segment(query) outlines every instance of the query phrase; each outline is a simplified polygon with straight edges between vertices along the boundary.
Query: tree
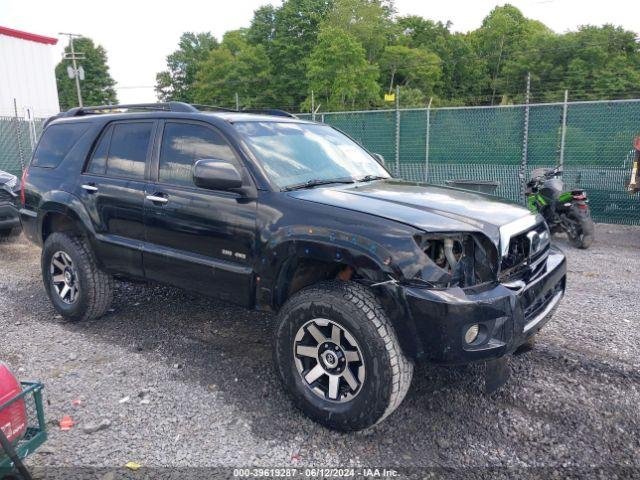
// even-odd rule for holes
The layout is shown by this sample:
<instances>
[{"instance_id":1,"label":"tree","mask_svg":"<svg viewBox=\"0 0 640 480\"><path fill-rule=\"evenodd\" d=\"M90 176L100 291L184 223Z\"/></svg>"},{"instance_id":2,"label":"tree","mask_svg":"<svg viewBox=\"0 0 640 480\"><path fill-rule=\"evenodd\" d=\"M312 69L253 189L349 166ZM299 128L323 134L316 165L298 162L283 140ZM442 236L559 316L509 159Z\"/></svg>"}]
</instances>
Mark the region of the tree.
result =
<instances>
[{"instance_id":1,"label":"tree","mask_svg":"<svg viewBox=\"0 0 640 480\"><path fill-rule=\"evenodd\" d=\"M186 32L180 37L179 48L166 58L167 70L160 72L156 75L156 92L160 101L179 101L194 102L193 87L200 62L206 60L210 52L218 46L217 40L209 33L198 33Z\"/></svg>"},{"instance_id":2,"label":"tree","mask_svg":"<svg viewBox=\"0 0 640 480\"><path fill-rule=\"evenodd\" d=\"M83 105L101 105L118 103L114 87L115 83L109 72L106 50L100 45L96 46L92 40L84 37L74 39L74 49L77 54L83 52L85 59L78 62L85 72L85 79L80 81ZM67 68L71 64L71 60L62 60L56 67L55 71L60 104L62 111L78 106L77 94L75 80L68 77ZM71 49L69 45L65 49L65 54L71 54Z\"/></svg>"},{"instance_id":3,"label":"tree","mask_svg":"<svg viewBox=\"0 0 640 480\"><path fill-rule=\"evenodd\" d=\"M386 80L389 90L392 91L395 85L406 87L410 86L419 89L424 95L432 96L441 76L440 59L437 55L420 48L411 48L400 45L387 47L382 54L379 64L384 79Z\"/></svg>"},{"instance_id":4,"label":"tree","mask_svg":"<svg viewBox=\"0 0 640 480\"><path fill-rule=\"evenodd\" d=\"M237 30L226 33L220 46L210 52L208 57L205 61L200 63L193 90L193 95L195 102L235 108L235 95L237 94L241 107L265 107L272 106L274 101L271 92L271 66L264 45L253 45L247 42L247 30Z\"/></svg>"},{"instance_id":5,"label":"tree","mask_svg":"<svg viewBox=\"0 0 640 480\"><path fill-rule=\"evenodd\" d=\"M635 33L611 25L582 27L574 32L556 34L540 22L525 17L517 8L508 4L494 8L484 19L480 28L468 33L453 33L451 22L437 22L417 16L394 17L393 0L284 0L280 7L268 5L257 9L248 28L227 32L220 46L210 34L183 34L177 51L167 58L167 70L158 74L157 90L162 100L200 101L235 106L234 95L238 92L241 105L278 107L295 110L308 107L308 98L312 89L326 111L331 104L340 109L378 104L380 86L384 91L400 86L405 92L401 97L401 105L418 105L432 97L435 105L473 105L523 102L527 73L531 73L531 101L555 101L561 99L565 88L574 99L624 98L640 94L640 47ZM378 89L372 88L370 80L375 77L379 83ZM320 32L323 45L329 53L320 50ZM338 45L345 40L344 51Z\"/></svg>"},{"instance_id":6,"label":"tree","mask_svg":"<svg viewBox=\"0 0 640 480\"><path fill-rule=\"evenodd\" d=\"M309 83L309 89L313 91L318 102L322 103L325 110L339 110L359 108L366 108L376 104L380 99L380 89L377 81L379 74L377 67L368 63L365 56L365 51L361 44L350 34L334 27L327 27L322 29L318 37L317 45L310 58L307 76Z\"/></svg>"},{"instance_id":7,"label":"tree","mask_svg":"<svg viewBox=\"0 0 640 480\"><path fill-rule=\"evenodd\" d=\"M275 30L275 25L276 9L271 5L267 5L261 7L254 11L254 15L247 33L247 39L251 44L258 45L263 45L266 49L270 46L274 38Z\"/></svg>"},{"instance_id":8,"label":"tree","mask_svg":"<svg viewBox=\"0 0 640 480\"><path fill-rule=\"evenodd\" d=\"M307 96L308 88L307 69L309 58L317 42L317 37L320 25L331 5L331 0L285 0L281 7L275 12L273 39L269 53L273 68L273 88L277 105L286 108L297 108Z\"/></svg>"},{"instance_id":9,"label":"tree","mask_svg":"<svg viewBox=\"0 0 640 480\"><path fill-rule=\"evenodd\" d=\"M490 92L491 104L495 101L497 94L501 91L505 94L515 91L513 81L515 80L515 90L522 92L522 78L513 78L502 75L504 70L508 70L507 63L519 53L532 47L532 39L537 39L545 35L552 35L553 32L541 23L537 21L527 19L516 7L506 4L506 5L494 8L483 21L482 26L471 34L469 38L475 48L478 55L485 63L485 74L482 83L486 84Z\"/></svg>"},{"instance_id":10,"label":"tree","mask_svg":"<svg viewBox=\"0 0 640 480\"><path fill-rule=\"evenodd\" d=\"M351 34L361 43L365 50L367 60L372 63L378 58L391 36L393 28L393 21L391 16L393 12L393 3L389 0L335 0L322 25L339 28Z\"/></svg>"}]
</instances>

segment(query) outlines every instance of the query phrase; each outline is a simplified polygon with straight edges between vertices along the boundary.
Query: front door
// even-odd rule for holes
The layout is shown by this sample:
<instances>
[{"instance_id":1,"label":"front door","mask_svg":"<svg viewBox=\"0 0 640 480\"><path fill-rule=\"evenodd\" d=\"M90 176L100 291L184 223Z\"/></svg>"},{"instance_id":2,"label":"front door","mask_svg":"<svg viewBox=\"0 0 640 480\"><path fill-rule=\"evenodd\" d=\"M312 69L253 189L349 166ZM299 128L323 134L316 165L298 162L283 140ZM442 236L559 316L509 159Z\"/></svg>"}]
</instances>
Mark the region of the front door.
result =
<instances>
[{"instance_id":1,"label":"front door","mask_svg":"<svg viewBox=\"0 0 640 480\"><path fill-rule=\"evenodd\" d=\"M256 202L235 193L202 189L195 186L192 177L192 165L199 159L220 159L233 162L240 169L240 161L221 133L208 124L167 119L160 127L163 135L158 142L151 173L151 181L146 185L144 208L146 246L143 255L144 270L148 278L168 283L247 306L252 303Z\"/></svg>"},{"instance_id":2,"label":"front door","mask_svg":"<svg viewBox=\"0 0 640 480\"><path fill-rule=\"evenodd\" d=\"M145 172L147 160L150 156L153 132L157 122L136 120L110 123L104 130L81 177L81 181L76 188L75 195L80 198L90 216L96 235L97 257L101 259L107 271L143 277L141 248L144 241L143 211L144 205Z\"/></svg>"}]
</instances>

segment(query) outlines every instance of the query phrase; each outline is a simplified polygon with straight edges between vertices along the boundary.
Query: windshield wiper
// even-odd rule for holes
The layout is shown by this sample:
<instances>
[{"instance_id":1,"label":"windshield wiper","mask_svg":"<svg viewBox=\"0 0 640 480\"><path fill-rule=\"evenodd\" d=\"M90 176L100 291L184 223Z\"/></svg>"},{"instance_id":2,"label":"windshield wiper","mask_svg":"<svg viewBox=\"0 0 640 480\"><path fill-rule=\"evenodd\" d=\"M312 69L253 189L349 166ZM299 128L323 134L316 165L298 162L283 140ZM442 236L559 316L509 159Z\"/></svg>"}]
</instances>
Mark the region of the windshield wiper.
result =
<instances>
[{"instance_id":1,"label":"windshield wiper","mask_svg":"<svg viewBox=\"0 0 640 480\"><path fill-rule=\"evenodd\" d=\"M387 179L388 177L379 176L373 175L364 175L366 176L356 179L357 182L368 182L372 181L377 180Z\"/></svg>"},{"instance_id":2,"label":"windshield wiper","mask_svg":"<svg viewBox=\"0 0 640 480\"><path fill-rule=\"evenodd\" d=\"M316 186L331 184L336 183L340 183L345 184L354 183L354 180L350 178L336 178L332 179L314 179L303 182L298 184L294 184L283 188L283 191L288 191L308 188L312 188Z\"/></svg>"}]
</instances>

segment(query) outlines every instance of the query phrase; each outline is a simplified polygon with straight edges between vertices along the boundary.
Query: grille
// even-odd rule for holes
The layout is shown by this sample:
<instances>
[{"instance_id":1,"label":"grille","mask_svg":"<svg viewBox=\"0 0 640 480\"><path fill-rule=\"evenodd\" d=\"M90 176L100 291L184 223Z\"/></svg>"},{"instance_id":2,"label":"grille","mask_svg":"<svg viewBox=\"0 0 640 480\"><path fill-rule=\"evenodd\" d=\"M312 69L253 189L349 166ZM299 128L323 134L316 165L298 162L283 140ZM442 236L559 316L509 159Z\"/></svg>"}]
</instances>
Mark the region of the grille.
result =
<instances>
[{"instance_id":1,"label":"grille","mask_svg":"<svg viewBox=\"0 0 640 480\"><path fill-rule=\"evenodd\" d=\"M524 276L531 278L541 272L545 263L544 261L548 255L550 246L550 235L546 224L541 223L529 230L519 234L511 238L507 254L502 258L500 280L502 281L515 279L514 277Z\"/></svg>"}]
</instances>

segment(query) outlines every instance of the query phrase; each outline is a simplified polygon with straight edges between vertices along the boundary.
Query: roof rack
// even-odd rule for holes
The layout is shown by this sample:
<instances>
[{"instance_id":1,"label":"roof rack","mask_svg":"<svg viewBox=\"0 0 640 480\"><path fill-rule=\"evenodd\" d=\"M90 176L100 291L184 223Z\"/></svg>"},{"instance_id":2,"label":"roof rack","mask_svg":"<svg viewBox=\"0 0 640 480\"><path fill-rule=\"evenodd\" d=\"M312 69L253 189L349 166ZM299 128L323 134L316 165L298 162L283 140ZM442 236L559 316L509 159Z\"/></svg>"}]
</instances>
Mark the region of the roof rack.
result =
<instances>
[{"instance_id":1,"label":"roof rack","mask_svg":"<svg viewBox=\"0 0 640 480\"><path fill-rule=\"evenodd\" d=\"M106 105L79 107L72 108L67 111L51 117L45 123L44 127L51 121L57 118L66 117L73 117L106 113L111 113L121 110L144 111L160 111L196 113L204 110L240 113L249 113L296 118L296 116L283 110L277 109L250 109L236 110L212 105L192 104L172 101L161 103L146 103L130 104Z\"/></svg>"},{"instance_id":2,"label":"roof rack","mask_svg":"<svg viewBox=\"0 0 640 480\"><path fill-rule=\"evenodd\" d=\"M73 108L63 113L63 116L68 117L78 116L102 113L118 110L139 110L160 111L183 112L198 112L197 108L189 104L181 102L167 102L165 103L151 103L129 104L107 105L80 107Z\"/></svg>"}]
</instances>

